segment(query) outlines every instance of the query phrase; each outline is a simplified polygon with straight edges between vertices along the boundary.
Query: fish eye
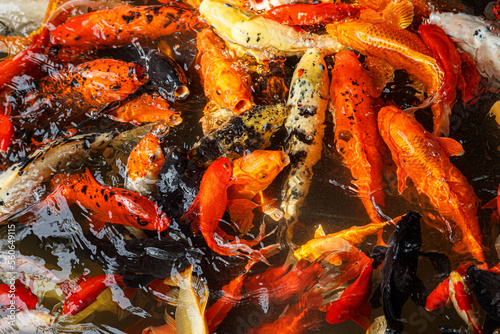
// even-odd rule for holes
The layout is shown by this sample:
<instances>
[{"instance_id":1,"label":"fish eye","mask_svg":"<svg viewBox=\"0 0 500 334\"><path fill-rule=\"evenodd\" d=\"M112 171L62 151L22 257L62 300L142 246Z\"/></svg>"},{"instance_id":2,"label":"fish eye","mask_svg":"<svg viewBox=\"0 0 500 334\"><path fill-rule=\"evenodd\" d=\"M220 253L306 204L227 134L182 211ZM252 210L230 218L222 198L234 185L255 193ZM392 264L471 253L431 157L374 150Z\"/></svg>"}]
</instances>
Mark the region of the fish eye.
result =
<instances>
[{"instance_id":1,"label":"fish eye","mask_svg":"<svg viewBox=\"0 0 500 334\"><path fill-rule=\"evenodd\" d=\"M148 224L148 222L142 218L140 217L135 217L135 218L137 222L140 226L147 226Z\"/></svg>"},{"instance_id":2,"label":"fish eye","mask_svg":"<svg viewBox=\"0 0 500 334\"><path fill-rule=\"evenodd\" d=\"M228 167L229 167L227 163L224 163L223 166L224 169L228 169Z\"/></svg>"},{"instance_id":3,"label":"fish eye","mask_svg":"<svg viewBox=\"0 0 500 334\"><path fill-rule=\"evenodd\" d=\"M259 179L262 180L266 178L266 176L267 175L263 174L259 176Z\"/></svg>"}]
</instances>

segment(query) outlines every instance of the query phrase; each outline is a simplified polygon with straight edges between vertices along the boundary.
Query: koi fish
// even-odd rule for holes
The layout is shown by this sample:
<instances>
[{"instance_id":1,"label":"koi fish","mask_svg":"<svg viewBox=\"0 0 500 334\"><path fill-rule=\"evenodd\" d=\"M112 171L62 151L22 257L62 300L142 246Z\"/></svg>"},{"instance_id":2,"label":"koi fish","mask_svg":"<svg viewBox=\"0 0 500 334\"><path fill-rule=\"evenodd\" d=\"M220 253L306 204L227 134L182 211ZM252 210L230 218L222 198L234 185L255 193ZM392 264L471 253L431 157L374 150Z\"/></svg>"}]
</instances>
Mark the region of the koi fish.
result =
<instances>
[{"instance_id":1,"label":"koi fish","mask_svg":"<svg viewBox=\"0 0 500 334\"><path fill-rule=\"evenodd\" d=\"M387 330L398 332L402 332L404 328L401 318L401 313L404 305L410 296L414 302L421 304L425 299L425 287L420 279L416 276L416 272L418 263L418 255L422 242L420 222L421 215L413 211L407 211L407 213L398 223L395 230L391 235L388 242L387 251L381 271L382 276L381 289L382 293L384 314L387 322Z\"/></svg>"},{"instance_id":2,"label":"koi fish","mask_svg":"<svg viewBox=\"0 0 500 334\"><path fill-rule=\"evenodd\" d=\"M485 259L482 247L482 237L477 218L477 198L472 187L468 183L465 177L448 159L449 155L462 154L463 150L460 144L452 139L435 137L424 129L414 118L393 106L381 108L378 118L380 133L391 151L393 159L397 166L398 183L399 193L403 192L407 177L409 177L420 194L425 194L440 214L444 224L443 230L448 232L452 241L457 232L457 226L461 236L461 241L456 241L454 247L457 252L468 252L477 260L484 263Z\"/></svg>"},{"instance_id":3,"label":"koi fish","mask_svg":"<svg viewBox=\"0 0 500 334\"><path fill-rule=\"evenodd\" d=\"M500 36L492 32L489 27L493 26L494 22L485 20L483 18L462 13L443 13L433 12L429 17L428 22L439 26L451 37L458 47L474 59L477 69L482 76L488 80L489 88L493 91L497 91L500 87L500 60L497 56L500 52Z\"/></svg>"},{"instance_id":4,"label":"koi fish","mask_svg":"<svg viewBox=\"0 0 500 334\"><path fill-rule=\"evenodd\" d=\"M143 330L142 334L177 334L176 324L175 320L171 316L166 313L165 314L165 318L166 324L162 326L154 326L156 327L150 326Z\"/></svg>"},{"instance_id":5,"label":"koi fish","mask_svg":"<svg viewBox=\"0 0 500 334\"><path fill-rule=\"evenodd\" d=\"M468 324L469 328L473 329L474 333L477 334L482 333L481 327L479 321L479 314L476 306L468 286L466 282L462 277L460 273L455 271L450 274L449 281L449 292L450 298L457 312L462 319Z\"/></svg>"},{"instance_id":6,"label":"koi fish","mask_svg":"<svg viewBox=\"0 0 500 334\"><path fill-rule=\"evenodd\" d=\"M206 135L212 130L217 128L233 116L233 111L228 108L222 107L217 104L212 100L205 105L203 112L204 116L200 118L200 123L202 123L203 134Z\"/></svg>"},{"instance_id":7,"label":"koi fish","mask_svg":"<svg viewBox=\"0 0 500 334\"><path fill-rule=\"evenodd\" d=\"M25 310L15 313L15 318L14 323L10 317L3 317L0 321L0 327L4 332L9 333L16 333L20 332L29 333L41 333L44 331L49 330L52 325L55 321L55 316L49 313L44 312L40 310Z\"/></svg>"},{"instance_id":8,"label":"koi fish","mask_svg":"<svg viewBox=\"0 0 500 334\"><path fill-rule=\"evenodd\" d=\"M351 319L366 330L370 327L371 307L368 302L371 292L372 285L371 278L373 269L372 266L373 260L371 260L362 270L360 275L355 282L345 289L339 299L331 303L326 314L326 321L331 324L339 323Z\"/></svg>"},{"instance_id":9,"label":"koi fish","mask_svg":"<svg viewBox=\"0 0 500 334\"><path fill-rule=\"evenodd\" d=\"M282 218L283 214L279 209L270 207L273 201L268 201L264 196L263 192L272 182L285 166L289 164L290 160L287 154L281 151L273 151L257 150L231 162L232 163L232 179L231 184L227 189L228 202L226 208L230 215L232 223L237 226L240 233L245 234L249 231L253 224L253 215L252 210L257 207L261 207L264 213L269 214L274 220L278 220Z\"/></svg>"},{"instance_id":10,"label":"koi fish","mask_svg":"<svg viewBox=\"0 0 500 334\"><path fill-rule=\"evenodd\" d=\"M239 115L234 116L224 123L218 128L212 131L195 143L189 154L193 163L198 166L208 167L211 162L221 157L226 157L232 160L239 158L246 152L251 152L258 149L263 149L270 145L270 138L283 124L289 113L290 108L282 104L278 104L271 106L257 106Z\"/></svg>"},{"instance_id":11,"label":"koi fish","mask_svg":"<svg viewBox=\"0 0 500 334\"><path fill-rule=\"evenodd\" d=\"M383 190L385 186L383 179L383 157L389 152L378 131L377 118L378 111L376 98L381 94L373 85L371 79L363 68L356 55L350 51L346 51L336 54L330 90L332 102L335 108L334 116L335 120L335 145L344 162L351 171L358 194L372 222L377 223L382 222L382 214L379 206L384 204L385 196Z\"/></svg>"},{"instance_id":12,"label":"koi fish","mask_svg":"<svg viewBox=\"0 0 500 334\"><path fill-rule=\"evenodd\" d=\"M127 164L127 176L124 187L129 190L139 193L143 196L147 196L156 193L156 189L158 178L158 174L165 160L159 139L154 134L149 134L144 137L141 140L131 152Z\"/></svg>"},{"instance_id":13,"label":"koi fish","mask_svg":"<svg viewBox=\"0 0 500 334\"><path fill-rule=\"evenodd\" d=\"M321 49L325 55L333 54L345 48L332 37L327 35L320 35L306 32L301 30L297 30L290 26L283 25L275 21L231 6L216 0L208 0L202 2L200 6L200 14L204 17L208 24L212 26L217 34L225 40L247 48L261 50L269 50L287 56L300 55L304 53L307 49L315 47Z\"/></svg>"},{"instance_id":14,"label":"koi fish","mask_svg":"<svg viewBox=\"0 0 500 334\"><path fill-rule=\"evenodd\" d=\"M277 6L262 13L262 17L274 20L282 24L298 26L305 26L319 24L326 24L342 20L348 18L356 18L359 14L361 7L357 5L345 4L340 3L336 4L330 3L321 3L317 4L294 4Z\"/></svg>"},{"instance_id":15,"label":"koi fish","mask_svg":"<svg viewBox=\"0 0 500 334\"><path fill-rule=\"evenodd\" d=\"M177 333L182 334L209 334L205 313L206 305L208 301L209 291L207 286L198 278L192 275L192 266L189 266L184 272L176 274L169 279L179 287L178 304L175 313L175 320Z\"/></svg>"},{"instance_id":16,"label":"koi fish","mask_svg":"<svg viewBox=\"0 0 500 334\"><path fill-rule=\"evenodd\" d=\"M81 99L90 105L98 107L106 105L117 100L122 100L134 92L148 81L148 75L144 68L134 63L128 63L120 60L110 59L97 59L92 61L86 62L71 68L54 73L38 82L37 89L40 93L29 94L26 98L25 108L37 101L36 95L41 94L42 100L52 95L63 96L68 99Z\"/></svg>"},{"instance_id":17,"label":"koi fish","mask_svg":"<svg viewBox=\"0 0 500 334\"><path fill-rule=\"evenodd\" d=\"M425 85L428 96L433 97L437 94L442 84L444 74L426 46L417 35L407 30L397 27L386 22L371 22L367 20L359 19L350 21L333 23L326 26L327 32L333 36L340 43L342 43L366 55L379 57L385 59L396 69L403 69L410 74L414 76Z\"/></svg>"},{"instance_id":18,"label":"koi fish","mask_svg":"<svg viewBox=\"0 0 500 334\"><path fill-rule=\"evenodd\" d=\"M124 103L117 108L113 110L108 114L106 116L116 121L136 124L154 122L161 120L171 127L177 126L182 122L182 118L179 112L171 109L168 101L157 94L144 93L138 98Z\"/></svg>"},{"instance_id":19,"label":"koi fish","mask_svg":"<svg viewBox=\"0 0 500 334\"><path fill-rule=\"evenodd\" d=\"M0 151L7 151L7 150L10 146L12 139L14 135L14 129L11 121L9 116L7 115L0 115Z\"/></svg>"},{"instance_id":20,"label":"koi fish","mask_svg":"<svg viewBox=\"0 0 500 334\"><path fill-rule=\"evenodd\" d=\"M11 294L15 294L15 298L12 299L15 301L15 306L16 310L26 310L35 308L38 303L38 298L23 284L18 280L16 280L15 285L15 289L11 290L11 285L7 284L0 284L0 304L6 308L11 305Z\"/></svg>"},{"instance_id":21,"label":"koi fish","mask_svg":"<svg viewBox=\"0 0 500 334\"><path fill-rule=\"evenodd\" d=\"M452 302L450 299L450 295L449 291L450 291L449 285L450 281L449 279L445 279L440 283L438 285L428 296L426 300L426 304L425 307L427 311L431 312L442 308L445 306L449 306Z\"/></svg>"},{"instance_id":22,"label":"koi fish","mask_svg":"<svg viewBox=\"0 0 500 334\"><path fill-rule=\"evenodd\" d=\"M269 324L263 324L257 327L252 328L247 331L248 334L271 334L279 332L280 333L302 333L306 330L312 330L317 327L319 327L321 323L320 312L314 310L310 310L307 308L302 306L303 303L297 303L287 308L277 320Z\"/></svg>"},{"instance_id":23,"label":"koi fish","mask_svg":"<svg viewBox=\"0 0 500 334\"><path fill-rule=\"evenodd\" d=\"M60 138L55 140L16 163L0 174L0 222L5 223L5 218L16 213L24 206L35 199L39 199L42 195L38 189L41 184L47 181L54 175L55 171L62 173L73 171L76 163L80 162L95 154L108 156L104 153L106 149L115 152L121 152L126 150L122 147L126 144L135 145L141 137L152 131L157 126L164 123L158 122L134 128L125 132L116 131L78 135L68 138ZM119 156L112 156L113 161L117 160Z\"/></svg>"},{"instance_id":24,"label":"koi fish","mask_svg":"<svg viewBox=\"0 0 500 334\"><path fill-rule=\"evenodd\" d=\"M47 207L52 207L61 205L65 201L68 205L77 204L82 208L89 211L90 216L92 220L90 223L93 231L99 233L103 229L106 222L134 227L140 229L146 229L161 232L169 227L170 220L165 213L163 213L156 203L143 196L122 188L112 187L102 185L95 180L87 168L86 174L68 176L66 181L59 184L45 199L27 210L35 213L35 214Z\"/></svg>"},{"instance_id":25,"label":"koi fish","mask_svg":"<svg viewBox=\"0 0 500 334\"><path fill-rule=\"evenodd\" d=\"M258 237L252 241L237 239L229 235L221 229L218 225L224 214L227 204L227 189L229 185L232 173L232 169L231 164L228 158L223 157L212 162L205 172L201 181L199 192L188 211L184 215L187 217L196 211L199 219L199 228L208 246L215 252L221 255L230 256L247 256L259 261L267 262L264 256L258 251L251 248L261 240L264 232L262 228ZM192 228L195 232L198 228L198 226Z\"/></svg>"},{"instance_id":26,"label":"koi fish","mask_svg":"<svg viewBox=\"0 0 500 334\"><path fill-rule=\"evenodd\" d=\"M123 285L122 276L114 274L112 275L98 275L83 281L75 288L75 290L66 297L63 304L62 313L66 317L74 315L82 311L95 302L97 297L107 288L110 286L119 285Z\"/></svg>"},{"instance_id":27,"label":"koi fish","mask_svg":"<svg viewBox=\"0 0 500 334\"><path fill-rule=\"evenodd\" d=\"M82 48L125 45L130 44L137 39L154 39L171 34L177 31L200 29L204 24L198 20L197 13L189 7L175 2L170 2L169 5L143 6L122 5L111 9L96 11L70 18L50 32L50 42L54 45L61 45Z\"/></svg>"},{"instance_id":28,"label":"koi fish","mask_svg":"<svg viewBox=\"0 0 500 334\"><path fill-rule=\"evenodd\" d=\"M292 242L294 225L298 219L300 213L299 210L308 194L313 172L313 167L321 157L322 146L324 131L325 112L328 104L328 93L329 81L327 68L322 53L319 49L314 48L306 51L295 68L291 83L287 104L291 107L289 115L285 122L285 126L288 136L285 151L290 155L291 167L285 187L282 192L282 199L281 208L286 216L286 222L283 226L286 230L286 242ZM281 233L285 233L284 229Z\"/></svg>"},{"instance_id":29,"label":"koi fish","mask_svg":"<svg viewBox=\"0 0 500 334\"><path fill-rule=\"evenodd\" d=\"M467 270L467 275L469 279L472 290L479 305L483 308L486 313L486 318L483 327L483 334L492 334L496 328L500 328L500 303L498 302L500 299L499 293L500 289L500 277L497 272L493 272L479 269L474 265L471 265Z\"/></svg>"},{"instance_id":30,"label":"koi fish","mask_svg":"<svg viewBox=\"0 0 500 334\"><path fill-rule=\"evenodd\" d=\"M223 41L209 28L198 33L197 38L197 47L198 51L197 62L198 66L196 67L204 87L205 94L209 100L213 100L217 104L222 107L228 108L237 114L239 114L250 109L252 104L251 77L235 62L235 58L231 57Z\"/></svg>"},{"instance_id":31,"label":"koi fish","mask_svg":"<svg viewBox=\"0 0 500 334\"><path fill-rule=\"evenodd\" d=\"M449 118L457 96L457 89L463 90L465 85L462 75L462 59L454 44L440 27L430 24L421 24L418 29L418 33L422 40L431 50L438 65L444 72L443 83L439 91L439 95L440 99L434 102L432 106L434 127L433 134L439 137L442 133L446 138L449 134Z\"/></svg>"}]
</instances>

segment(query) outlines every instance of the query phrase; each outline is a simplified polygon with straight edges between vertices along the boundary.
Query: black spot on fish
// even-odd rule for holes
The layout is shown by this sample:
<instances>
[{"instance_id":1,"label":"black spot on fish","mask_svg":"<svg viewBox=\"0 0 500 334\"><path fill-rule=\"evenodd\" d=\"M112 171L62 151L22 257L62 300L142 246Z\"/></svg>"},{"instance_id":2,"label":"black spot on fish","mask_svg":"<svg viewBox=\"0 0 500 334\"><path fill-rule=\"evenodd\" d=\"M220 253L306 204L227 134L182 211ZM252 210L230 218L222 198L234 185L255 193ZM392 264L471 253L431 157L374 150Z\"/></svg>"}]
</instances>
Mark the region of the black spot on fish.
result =
<instances>
[{"instance_id":1,"label":"black spot on fish","mask_svg":"<svg viewBox=\"0 0 500 334\"><path fill-rule=\"evenodd\" d=\"M108 196L106 193L104 196L104 200L107 201L108 201Z\"/></svg>"},{"instance_id":2,"label":"black spot on fish","mask_svg":"<svg viewBox=\"0 0 500 334\"><path fill-rule=\"evenodd\" d=\"M98 202L96 202L96 205L99 209L100 207L100 206Z\"/></svg>"},{"instance_id":3,"label":"black spot on fish","mask_svg":"<svg viewBox=\"0 0 500 334\"><path fill-rule=\"evenodd\" d=\"M87 185L84 185L81 190L82 193L86 195L87 191L87 187L88 189Z\"/></svg>"}]
</instances>

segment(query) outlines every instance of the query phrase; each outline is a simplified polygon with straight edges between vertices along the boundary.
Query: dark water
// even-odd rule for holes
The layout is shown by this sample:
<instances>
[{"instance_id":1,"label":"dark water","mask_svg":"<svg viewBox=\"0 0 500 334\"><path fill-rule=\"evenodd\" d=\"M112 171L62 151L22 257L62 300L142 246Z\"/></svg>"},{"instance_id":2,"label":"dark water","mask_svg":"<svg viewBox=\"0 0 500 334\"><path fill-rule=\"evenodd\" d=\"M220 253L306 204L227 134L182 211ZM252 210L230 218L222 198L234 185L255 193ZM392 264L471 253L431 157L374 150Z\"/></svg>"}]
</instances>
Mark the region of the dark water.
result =
<instances>
[{"instance_id":1,"label":"dark water","mask_svg":"<svg viewBox=\"0 0 500 334\"><path fill-rule=\"evenodd\" d=\"M43 215L32 227L16 224L17 246L21 254L44 260L46 266L62 279L79 277L83 272L93 276L104 273L114 273L117 269L114 264L106 261L106 257L88 241L86 223L82 210L74 206L55 215ZM306 205L302 210L299 227L294 239L300 244L312 238L316 228L321 224L327 234L355 225L364 225L370 221L362 205L350 187L351 177L349 170L343 166L334 148L332 116L328 112L322 156L316 167ZM456 106L451 120L451 137L459 141L465 149L465 155L451 159L467 178L483 204L492 199L496 194L500 180L500 128L487 113L492 105L500 97L489 93L483 95L473 107ZM75 327L73 332L94 333L139 333L148 326L164 324L163 315L166 309L172 315L175 308L161 304L141 289L129 300L121 288L113 288L98 300L102 305L80 321L87 329ZM193 67L195 34L175 35L166 39L174 50L174 57L186 69L190 84L191 95L185 102L173 104L173 108L182 111L183 123L171 130L163 145L189 148L203 135L199 121L206 102L198 76ZM242 304L232 310L215 333L222 334L244 334L250 328L276 320L285 308L285 304L270 304L264 300L258 305ZM458 329L466 326L453 309L446 309L439 313L430 313L408 301L404 307L405 329L408 333L440 333L439 326ZM244 262L238 260L214 256L195 266L195 274L203 279L210 288L209 306L221 296L220 288L240 273ZM394 183L388 186L384 213L394 218L409 209L421 211L411 189L400 197ZM123 186L123 166L109 164L99 157L95 157L81 166L90 168L96 177L113 186ZM450 256L454 268L460 260L452 251L446 236L423 223L423 250L444 252ZM494 245L497 231L490 226L491 210L478 209L478 216L485 244L491 250L487 255L490 266L499 262ZM331 326L322 319L317 327L303 333L364 333L363 329L351 321ZM418 274L429 289L433 289L442 279L436 274L427 260L421 259ZM74 125L63 120L46 119L36 124L38 139L43 137L51 126L54 133ZM83 130L108 131L117 127L129 128L105 119L88 120ZM5 167L31 152L19 147L0 158ZM278 198L285 181L286 169L265 193ZM113 240L128 232L121 227L107 225L107 238ZM51 310L60 300L46 292L42 307ZM359 247L368 253L376 241L373 236ZM479 15L486 3L473 2L470 9ZM274 138L271 148L278 149L282 144L282 132ZM279 254L270 260L273 265L281 265L286 254ZM176 236L183 232L175 221L169 235ZM418 111L417 118L429 121L430 111ZM383 314L382 306L374 305L372 319ZM374 291L381 279L378 269L373 276ZM264 240L264 246L275 242L275 234ZM253 269L254 273L265 270L267 266L259 264ZM285 83L290 83L291 67L285 73ZM266 218L269 232L276 226ZM7 229L0 226L0 235L7 236ZM405 102L402 95L388 93L388 97L398 95L401 103ZM386 241L392 230L388 227L384 236ZM299 59L291 59L286 64L291 66ZM1 249L5 249L6 239L0 241ZM199 243L194 237L189 237L190 242ZM263 217L258 215L255 221L262 221Z\"/></svg>"}]
</instances>

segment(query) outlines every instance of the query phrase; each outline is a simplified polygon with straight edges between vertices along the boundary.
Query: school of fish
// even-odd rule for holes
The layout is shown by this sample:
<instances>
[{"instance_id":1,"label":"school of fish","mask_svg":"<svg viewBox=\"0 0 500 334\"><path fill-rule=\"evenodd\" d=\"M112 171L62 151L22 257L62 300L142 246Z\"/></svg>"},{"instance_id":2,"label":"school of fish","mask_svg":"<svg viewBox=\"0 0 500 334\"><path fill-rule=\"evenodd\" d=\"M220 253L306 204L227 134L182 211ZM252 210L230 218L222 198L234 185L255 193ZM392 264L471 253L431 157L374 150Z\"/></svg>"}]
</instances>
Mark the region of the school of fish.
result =
<instances>
[{"instance_id":1,"label":"school of fish","mask_svg":"<svg viewBox=\"0 0 500 334\"><path fill-rule=\"evenodd\" d=\"M184 334L237 333L494 333L500 326L500 130L500 0L489 3L455 0L365 0L344 1L280 0L49 0L41 25L18 36L0 36L0 163L0 333L180 333Z\"/></svg>"}]
</instances>

